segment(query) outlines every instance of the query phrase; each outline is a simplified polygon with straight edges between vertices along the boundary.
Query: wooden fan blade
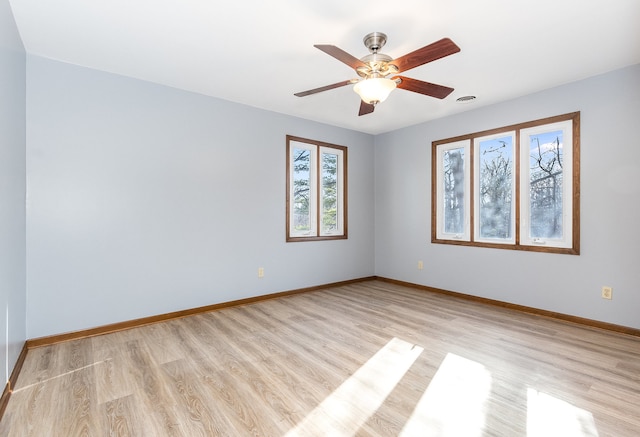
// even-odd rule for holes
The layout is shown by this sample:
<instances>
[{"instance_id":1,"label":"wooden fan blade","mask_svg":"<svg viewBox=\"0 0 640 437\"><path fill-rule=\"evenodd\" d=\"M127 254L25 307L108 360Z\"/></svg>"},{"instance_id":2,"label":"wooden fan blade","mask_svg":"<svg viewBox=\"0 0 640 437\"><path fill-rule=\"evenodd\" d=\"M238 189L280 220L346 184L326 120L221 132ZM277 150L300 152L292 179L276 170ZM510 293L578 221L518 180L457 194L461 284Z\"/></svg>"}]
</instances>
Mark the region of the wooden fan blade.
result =
<instances>
[{"instance_id":1,"label":"wooden fan blade","mask_svg":"<svg viewBox=\"0 0 640 437\"><path fill-rule=\"evenodd\" d=\"M424 47L392 61L390 63L398 67L398 72L402 72L433 61L450 55L459 52L460 48L451 40L448 38L444 38L440 40Z\"/></svg>"},{"instance_id":2,"label":"wooden fan blade","mask_svg":"<svg viewBox=\"0 0 640 437\"><path fill-rule=\"evenodd\" d=\"M301 92L299 92L294 94L295 96L302 97L321 92L348 85L353 83L351 79L346 81L340 82L309 90Z\"/></svg>"},{"instance_id":3,"label":"wooden fan blade","mask_svg":"<svg viewBox=\"0 0 640 437\"><path fill-rule=\"evenodd\" d=\"M441 99L446 97L455 90L452 88L419 80L401 76L392 77L392 80L400 79L400 83L397 84L397 87L406 90Z\"/></svg>"},{"instance_id":4,"label":"wooden fan blade","mask_svg":"<svg viewBox=\"0 0 640 437\"><path fill-rule=\"evenodd\" d=\"M360 116L368 114L374 112L375 106L371 104L369 104L361 100L361 103L358 115Z\"/></svg>"},{"instance_id":5,"label":"wooden fan blade","mask_svg":"<svg viewBox=\"0 0 640 437\"><path fill-rule=\"evenodd\" d=\"M366 67L366 64L365 64L357 58L337 47L332 45L313 45L317 48L349 66L355 70L358 67Z\"/></svg>"}]
</instances>

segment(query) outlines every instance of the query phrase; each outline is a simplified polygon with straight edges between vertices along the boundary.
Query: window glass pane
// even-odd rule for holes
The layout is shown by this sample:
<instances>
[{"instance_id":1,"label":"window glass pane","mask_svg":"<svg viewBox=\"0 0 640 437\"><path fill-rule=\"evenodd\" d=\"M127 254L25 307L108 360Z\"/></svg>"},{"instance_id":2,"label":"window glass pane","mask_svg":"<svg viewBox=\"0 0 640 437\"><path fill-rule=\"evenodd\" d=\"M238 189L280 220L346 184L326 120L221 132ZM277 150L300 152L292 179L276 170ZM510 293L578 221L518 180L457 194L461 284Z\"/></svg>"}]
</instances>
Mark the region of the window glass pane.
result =
<instances>
[{"instance_id":1,"label":"window glass pane","mask_svg":"<svg viewBox=\"0 0 640 437\"><path fill-rule=\"evenodd\" d=\"M311 162L311 150L294 148L293 153L293 198L292 225L295 232L305 233L311 230L310 186Z\"/></svg>"},{"instance_id":2,"label":"window glass pane","mask_svg":"<svg viewBox=\"0 0 640 437\"><path fill-rule=\"evenodd\" d=\"M563 130L558 130L529 136L530 143L529 150L530 156L529 160L530 168L530 208L529 212L530 238L548 238L559 239L563 238Z\"/></svg>"},{"instance_id":3,"label":"window glass pane","mask_svg":"<svg viewBox=\"0 0 640 437\"><path fill-rule=\"evenodd\" d=\"M509 136L488 139L480 142L478 147L479 177L478 197L479 215L479 237L491 239L510 239L513 233L512 224L513 178L513 136Z\"/></svg>"},{"instance_id":4,"label":"window glass pane","mask_svg":"<svg viewBox=\"0 0 640 437\"><path fill-rule=\"evenodd\" d=\"M323 152L321 158L322 183L321 194L321 219L322 233L325 234L335 233L338 229L338 166L339 162L337 154Z\"/></svg>"},{"instance_id":5,"label":"window glass pane","mask_svg":"<svg viewBox=\"0 0 640 437\"><path fill-rule=\"evenodd\" d=\"M463 147L444 151L443 156L443 191L442 189L443 196L442 200L443 204L444 230L445 233L463 234L465 230L464 225L465 213L464 209L465 201L465 149Z\"/></svg>"}]
</instances>

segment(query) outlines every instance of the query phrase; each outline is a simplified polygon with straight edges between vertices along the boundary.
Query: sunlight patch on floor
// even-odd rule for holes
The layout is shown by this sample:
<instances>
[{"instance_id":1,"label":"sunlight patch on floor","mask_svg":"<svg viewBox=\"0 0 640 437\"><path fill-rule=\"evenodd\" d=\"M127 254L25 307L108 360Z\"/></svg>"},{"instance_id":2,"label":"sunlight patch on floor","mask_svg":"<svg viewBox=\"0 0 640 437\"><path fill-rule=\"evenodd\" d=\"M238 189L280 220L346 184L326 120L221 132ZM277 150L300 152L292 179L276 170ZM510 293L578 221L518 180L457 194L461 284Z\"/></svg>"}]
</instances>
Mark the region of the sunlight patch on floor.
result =
<instances>
[{"instance_id":1,"label":"sunlight patch on floor","mask_svg":"<svg viewBox=\"0 0 640 437\"><path fill-rule=\"evenodd\" d=\"M29 389L38 385L45 384L57 380L74 373L83 371L92 367L97 366L109 360L109 359L104 360L86 365L48 378L33 383L13 390L12 392L17 393Z\"/></svg>"},{"instance_id":2,"label":"sunlight patch on floor","mask_svg":"<svg viewBox=\"0 0 640 437\"><path fill-rule=\"evenodd\" d=\"M287 433L286 437L315 435L346 436L353 436L358 430L377 410L422 352L424 348L397 338L393 338L350 377L343 383L317 407L301 422Z\"/></svg>"},{"instance_id":3,"label":"sunlight patch on floor","mask_svg":"<svg viewBox=\"0 0 640 437\"><path fill-rule=\"evenodd\" d=\"M592 414L569 403L542 392L529 388L527 391L527 437L548 437L552 436L573 437L598 437L598 433Z\"/></svg>"},{"instance_id":4,"label":"sunlight patch on floor","mask_svg":"<svg viewBox=\"0 0 640 437\"><path fill-rule=\"evenodd\" d=\"M422 436L435 435L444 437L449 436L458 436L473 437L482 435L485 422L485 403L490 393L492 380L491 373L480 363L449 353L443 361L401 432L400 436Z\"/></svg>"}]
</instances>

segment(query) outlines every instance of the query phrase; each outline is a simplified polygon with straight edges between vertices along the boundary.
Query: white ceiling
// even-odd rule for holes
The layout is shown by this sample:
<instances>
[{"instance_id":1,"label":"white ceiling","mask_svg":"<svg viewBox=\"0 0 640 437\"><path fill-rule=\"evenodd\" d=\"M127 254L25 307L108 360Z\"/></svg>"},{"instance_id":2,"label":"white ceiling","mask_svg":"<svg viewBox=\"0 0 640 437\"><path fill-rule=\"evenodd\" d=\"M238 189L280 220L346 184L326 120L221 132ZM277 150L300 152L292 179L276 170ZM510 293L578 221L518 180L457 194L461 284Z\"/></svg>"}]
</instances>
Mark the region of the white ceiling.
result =
<instances>
[{"instance_id":1,"label":"white ceiling","mask_svg":"<svg viewBox=\"0 0 640 437\"><path fill-rule=\"evenodd\" d=\"M320 0L48 0L9 0L27 53L175 87L277 112L374 134L385 132L534 92L627 66L640 63L640 0ZM369 53L361 39L372 31L385 32L389 38L382 52L396 58L447 36L461 48L461 52L402 73L407 76L456 88L444 101L398 89L371 114L358 117L359 97L348 86L301 98L293 93L358 77L349 67L312 46L316 44L333 44L359 58ZM455 103L458 96L477 95L475 103Z\"/></svg>"}]
</instances>

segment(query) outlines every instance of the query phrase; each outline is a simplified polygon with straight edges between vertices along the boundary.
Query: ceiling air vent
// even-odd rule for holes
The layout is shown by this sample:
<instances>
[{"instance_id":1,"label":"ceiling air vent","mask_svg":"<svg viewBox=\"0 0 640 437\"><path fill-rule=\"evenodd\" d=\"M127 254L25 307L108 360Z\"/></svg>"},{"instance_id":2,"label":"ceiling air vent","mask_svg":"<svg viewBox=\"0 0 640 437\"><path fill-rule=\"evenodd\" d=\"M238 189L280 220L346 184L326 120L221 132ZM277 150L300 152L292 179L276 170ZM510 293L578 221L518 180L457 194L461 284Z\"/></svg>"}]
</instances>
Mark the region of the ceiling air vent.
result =
<instances>
[{"instance_id":1,"label":"ceiling air vent","mask_svg":"<svg viewBox=\"0 0 640 437\"><path fill-rule=\"evenodd\" d=\"M463 96L456 99L456 102L461 103L468 103L476 99L476 96L469 95L467 96Z\"/></svg>"}]
</instances>

